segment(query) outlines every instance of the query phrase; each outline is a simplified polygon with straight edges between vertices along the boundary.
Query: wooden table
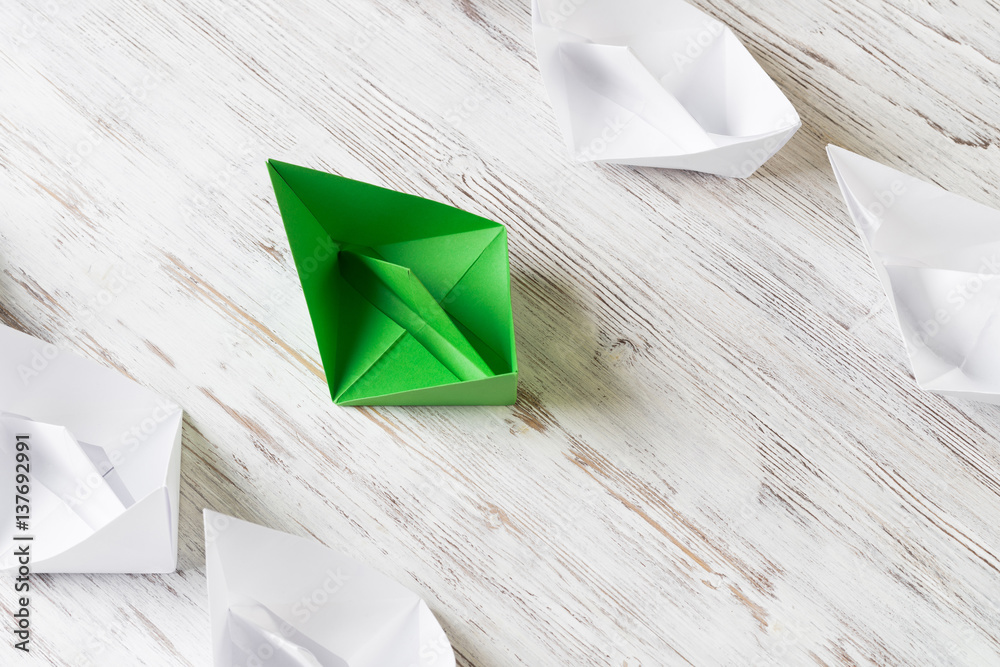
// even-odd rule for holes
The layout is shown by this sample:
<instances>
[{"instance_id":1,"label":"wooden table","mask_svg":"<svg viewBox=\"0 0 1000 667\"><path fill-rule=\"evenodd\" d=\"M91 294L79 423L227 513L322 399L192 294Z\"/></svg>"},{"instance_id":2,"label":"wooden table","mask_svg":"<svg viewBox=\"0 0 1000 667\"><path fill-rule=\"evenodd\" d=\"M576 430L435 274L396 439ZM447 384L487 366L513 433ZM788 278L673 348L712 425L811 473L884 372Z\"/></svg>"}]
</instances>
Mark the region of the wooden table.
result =
<instances>
[{"instance_id":1,"label":"wooden table","mask_svg":"<svg viewBox=\"0 0 1000 667\"><path fill-rule=\"evenodd\" d=\"M1000 7L995 0L953 3L918 0L699 0L695 3L731 26L800 111L805 127L751 180L575 163L563 145L535 64L528 0L184 0L146 4L123 0L13 0L0 13L0 320L116 368L185 406L180 571L169 576L47 576L36 579L34 653L26 660L3 641L2 665L210 665L201 509L208 507L316 540L367 562L423 595L451 637L460 666L555 665L1000 665L1000 407L945 400L916 388L888 305L841 199L823 150L831 142L1000 208ZM271 156L454 204L509 227L521 381L515 408L344 409L333 406L264 163ZM5 577L0 613L9 627L14 595Z\"/></svg>"}]
</instances>

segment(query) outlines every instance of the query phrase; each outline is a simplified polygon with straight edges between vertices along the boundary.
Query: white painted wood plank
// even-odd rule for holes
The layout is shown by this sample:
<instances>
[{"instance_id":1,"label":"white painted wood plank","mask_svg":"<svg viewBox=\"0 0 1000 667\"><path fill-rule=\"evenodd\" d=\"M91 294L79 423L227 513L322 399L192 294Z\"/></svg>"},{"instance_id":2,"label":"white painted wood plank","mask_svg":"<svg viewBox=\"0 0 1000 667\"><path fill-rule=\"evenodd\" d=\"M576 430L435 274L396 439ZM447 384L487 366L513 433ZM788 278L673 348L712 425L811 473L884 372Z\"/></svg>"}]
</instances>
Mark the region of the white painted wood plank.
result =
<instances>
[{"instance_id":1,"label":"white painted wood plank","mask_svg":"<svg viewBox=\"0 0 1000 667\"><path fill-rule=\"evenodd\" d=\"M37 653L26 661L2 647L3 664L209 665L201 508L205 506L316 539L374 565L425 596L454 642L460 665L1000 665L1000 409L925 395L914 387L888 306L839 197L822 148L831 141L998 208L999 6L988 0L959 5L923 2L705 0L695 3L732 26L801 112L805 127L779 155L747 182L686 173L574 164L564 150L535 67L528 3L517 0L433 0L421 3L197 0L151 5L120 0L15 0L0 16L0 320L118 368L185 406L181 567L175 576L41 576L35 601ZM509 226L522 383L515 408L339 409L331 401L263 162L272 156L451 203ZM10 618L10 591L0 595L0 614Z\"/></svg>"}]
</instances>

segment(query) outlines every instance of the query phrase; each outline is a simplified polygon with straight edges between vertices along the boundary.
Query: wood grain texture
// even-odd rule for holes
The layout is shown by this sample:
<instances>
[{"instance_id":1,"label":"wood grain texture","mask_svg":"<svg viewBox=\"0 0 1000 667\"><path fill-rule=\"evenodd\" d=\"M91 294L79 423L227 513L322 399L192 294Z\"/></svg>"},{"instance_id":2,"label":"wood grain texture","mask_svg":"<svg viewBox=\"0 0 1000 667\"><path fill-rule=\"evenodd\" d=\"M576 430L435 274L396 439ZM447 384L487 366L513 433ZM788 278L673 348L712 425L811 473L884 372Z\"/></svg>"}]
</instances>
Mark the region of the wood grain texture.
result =
<instances>
[{"instance_id":1,"label":"wood grain texture","mask_svg":"<svg viewBox=\"0 0 1000 667\"><path fill-rule=\"evenodd\" d=\"M462 667L577 665L1000 665L1000 407L945 400L916 389L886 300L841 200L823 150L829 141L1000 208L1000 5L995 0L949 3L920 0L698 0L694 3L730 25L795 104L805 125L785 149L750 180L574 163L563 146L535 65L528 0L244 0L178 0L156 3L115 0L10 0L0 16L0 320L114 367L185 406L180 571L170 576L48 576L36 578L34 654L26 661L3 642L2 665L210 665L201 509L208 507L323 542L367 562L423 595L449 633ZM265 167L271 156L450 203L508 225L522 384L514 408L340 409L331 402ZM8 626L14 596L7 582L0 594L0 615Z\"/></svg>"}]
</instances>

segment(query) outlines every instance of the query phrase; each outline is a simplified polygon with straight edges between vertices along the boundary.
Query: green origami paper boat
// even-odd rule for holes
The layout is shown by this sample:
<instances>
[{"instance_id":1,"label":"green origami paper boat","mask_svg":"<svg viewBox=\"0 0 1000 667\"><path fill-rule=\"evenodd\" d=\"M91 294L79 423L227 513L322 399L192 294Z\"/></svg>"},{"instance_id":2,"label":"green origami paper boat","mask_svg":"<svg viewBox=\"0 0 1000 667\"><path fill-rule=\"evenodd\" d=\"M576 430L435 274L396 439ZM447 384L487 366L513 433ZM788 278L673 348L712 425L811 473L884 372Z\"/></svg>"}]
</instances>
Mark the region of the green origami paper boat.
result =
<instances>
[{"instance_id":1,"label":"green origami paper boat","mask_svg":"<svg viewBox=\"0 0 1000 667\"><path fill-rule=\"evenodd\" d=\"M333 400L340 405L510 405L516 401L517 373L506 228L501 225L450 206L306 168L270 160L268 168L308 306Z\"/></svg>"}]
</instances>

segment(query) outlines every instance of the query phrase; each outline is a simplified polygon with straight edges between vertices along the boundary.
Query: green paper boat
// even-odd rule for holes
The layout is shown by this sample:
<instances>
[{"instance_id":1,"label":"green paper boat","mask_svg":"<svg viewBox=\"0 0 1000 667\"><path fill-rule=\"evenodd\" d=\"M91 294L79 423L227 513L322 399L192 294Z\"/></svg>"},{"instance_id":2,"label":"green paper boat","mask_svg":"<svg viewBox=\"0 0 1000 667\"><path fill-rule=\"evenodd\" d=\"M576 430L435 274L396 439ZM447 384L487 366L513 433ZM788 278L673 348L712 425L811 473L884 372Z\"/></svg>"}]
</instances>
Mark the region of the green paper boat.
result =
<instances>
[{"instance_id":1,"label":"green paper boat","mask_svg":"<svg viewBox=\"0 0 1000 667\"><path fill-rule=\"evenodd\" d=\"M511 405L517 400L517 369L511 300L507 234L504 226L447 205L271 159L268 168L308 307L333 400L339 405Z\"/></svg>"}]
</instances>

